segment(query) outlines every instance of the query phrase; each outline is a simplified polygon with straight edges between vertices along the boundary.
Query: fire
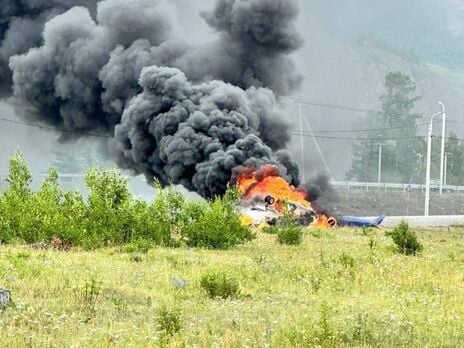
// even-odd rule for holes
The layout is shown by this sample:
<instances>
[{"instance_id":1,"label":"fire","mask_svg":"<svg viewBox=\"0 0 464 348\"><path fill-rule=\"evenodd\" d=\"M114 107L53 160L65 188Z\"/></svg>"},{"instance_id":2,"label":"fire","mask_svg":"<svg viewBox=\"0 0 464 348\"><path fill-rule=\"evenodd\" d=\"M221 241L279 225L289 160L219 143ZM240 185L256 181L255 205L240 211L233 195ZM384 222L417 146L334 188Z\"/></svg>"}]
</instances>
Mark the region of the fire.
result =
<instances>
[{"instance_id":1,"label":"fire","mask_svg":"<svg viewBox=\"0 0 464 348\"><path fill-rule=\"evenodd\" d=\"M328 217L325 215L318 215L316 220L311 224L311 227L320 228L328 228L335 227L337 224L337 222L335 218L333 217Z\"/></svg>"},{"instance_id":2,"label":"fire","mask_svg":"<svg viewBox=\"0 0 464 348\"><path fill-rule=\"evenodd\" d=\"M279 175L279 171L277 167L273 165L266 165L255 171L249 168L242 171L236 178L236 184L243 200L251 200L257 197L272 197L272 203L266 202L276 211L280 213L286 212L290 204L299 206L299 210L314 212L309 201L306 200L307 193L302 189L297 188L289 183ZM316 220L310 225L311 227L328 228L335 226L337 221L334 218L316 214Z\"/></svg>"}]
</instances>

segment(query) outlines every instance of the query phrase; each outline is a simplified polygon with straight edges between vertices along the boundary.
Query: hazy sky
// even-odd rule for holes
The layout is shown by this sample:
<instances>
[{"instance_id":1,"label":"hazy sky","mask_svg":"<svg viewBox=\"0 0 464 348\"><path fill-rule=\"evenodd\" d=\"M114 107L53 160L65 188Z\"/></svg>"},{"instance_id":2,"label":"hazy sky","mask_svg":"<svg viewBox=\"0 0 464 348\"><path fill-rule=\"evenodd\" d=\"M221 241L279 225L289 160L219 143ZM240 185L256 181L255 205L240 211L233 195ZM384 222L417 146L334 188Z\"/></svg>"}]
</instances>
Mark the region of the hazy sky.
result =
<instances>
[{"instance_id":1,"label":"hazy sky","mask_svg":"<svg viewBox=\"0 0 464 348\"><path fill-rule=\"evenodd\" d=\"M25 156L32 170L36 173L46 172L51 162L53 147L58 136L51 132L45 132L33 127L29 127L0 120L0 173L6 172L8 165L8 159L13 153L19 149ZM0 117L13 120L19 120L16 116L12 107L4 102L0 104Z\"/></svg>"},{"instance_id":2,"label":"hazy sky","mask_svg":"<svg viewBox=\"0 0 464 348\"><path fill-rule=\"evenodd\" d=\"M383 92L383 78L389 71L400 70L410 74L417 81L418 93L424 97L417 109L427 115L436 111L436 100L442 100L447 104L451 118L457 121L463 121L464 61L464 2L460 0L300 0L301 12L298 22L298 28L305 40L305 45L295 56L299 71L305 76L301 91L294 94L309 101L361 108L378 108L378 98ZM51 164L52 152L57 136L51 133L23 126L0 122L0 172L6 171L7 156L19 147L25 154L35 172L44 171ZM176 21L175 34L195 43L201 43L212 36L212 31L197 14L200 10L209 8L214 0L174 0L167 10ZM304 115L314 130L349 129L362 114L349 111L307 106L302 109ZM334 177L340 180L350 163L352 142L319 139L318 142ZM305 139L305 168L310 172L317 172L323 167L319 152L312 139ZM16 119L13 109L4 103L0 103L0 117ZM292 104L285 115L289 121L297 125L297 108ZM290 147L298 160L300 141L296 137ZM463 135L462 125L456 123L453 128Z\"/></svg>"}]
</instances>

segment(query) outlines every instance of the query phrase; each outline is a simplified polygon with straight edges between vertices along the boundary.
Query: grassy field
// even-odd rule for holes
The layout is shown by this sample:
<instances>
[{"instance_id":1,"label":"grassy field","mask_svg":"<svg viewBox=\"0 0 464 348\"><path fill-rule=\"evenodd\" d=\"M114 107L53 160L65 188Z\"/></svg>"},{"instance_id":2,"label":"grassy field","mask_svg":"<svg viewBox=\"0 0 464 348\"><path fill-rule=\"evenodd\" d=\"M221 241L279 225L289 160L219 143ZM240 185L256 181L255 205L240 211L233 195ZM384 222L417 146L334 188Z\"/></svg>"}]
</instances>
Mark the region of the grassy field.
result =
<instances>
[{"instance_id":1,"label":"grassy field","mask_svg":"<svg viewBox=\"0 0 464 348\"><path fill-rule=\"evenodd\" d=\"M417 232L425 250L417 257L398 255L391 240L383 231L340 229L329 231L307 231L300 246L283 246L278 244L273 235L258 233L258 239L229 251L156 248L144 253L128 253L115 248L88 252L76 250L66 252L33 249L27 246L0 246L0 285L12 291L14 305L0 313L0 346L5 347L149 347L153 346L196 347L378 346L442 346L455 347L464 345L464 227L445 230L425 230ZM200 285L200 277L213 270L226 272L240 283L240 295L231 299L209 298Z\"/></svg>"}]
</instances>

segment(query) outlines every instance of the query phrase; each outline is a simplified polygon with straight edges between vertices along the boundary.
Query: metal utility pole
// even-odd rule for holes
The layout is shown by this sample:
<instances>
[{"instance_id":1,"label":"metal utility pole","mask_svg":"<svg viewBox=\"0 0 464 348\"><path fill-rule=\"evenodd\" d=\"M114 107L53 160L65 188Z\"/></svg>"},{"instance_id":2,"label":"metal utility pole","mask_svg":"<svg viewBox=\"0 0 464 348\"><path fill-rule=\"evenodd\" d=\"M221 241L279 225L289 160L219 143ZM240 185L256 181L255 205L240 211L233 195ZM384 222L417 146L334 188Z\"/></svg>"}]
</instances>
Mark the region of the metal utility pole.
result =
<instances>
[{"instance_id":1,"label":"metal utility pole","mask_svg":"<svg viewBox=\"0 0 464 348\"><path fill-rule=\"evenodd\" d=\"M438 102L442 107L442 132L441 147L441 151L440 172L440 188L439 190L440 196L443 192L443 186L445 181L444 178L444 172L445 168L444 161L445 147L446 127L446 111L445 106L442 102Z\"/></svg>"},{"instance_id":2,"label":"metal utility pole","mask_svg":"<svg viewBox=\"0 0 464 348\"><path fill-rule=\"evenodd\" d=\"M331 172L328 166L327 162L319 144L317 140L314 136L311 125L310 124L307 117L305 117L304 120L306 124L306 125L310 132L312 136L313 142L318 152L326 171L327 175L331 176Z\"/></svg>"},{"instance_id":3,"label":"metal utility pole","mask_svg":"<svg viewBox=\"0 0 464 348\"><path fill-rule=\"evenodd\" d=\"M432 141L433 119L433 115L428 129L427 146L427 152L426 173L426 182L425 203L424 216L429 216L430 191L430 182L431 150Z\"/></svg>"},{"instance_id":4,"label":"metal utility pole","mask_svg":"<svg viewBox=\"0 0 464 348\"><path fill-rule=\"evenodd\" d=\"M445 152L444 167L444 186L448 185L447 184L447 169L448 155L449 155L451 154L447 152L446 154Z\"/></svg>"},{"instance_id":5,"label":"metal utility pole","mask_svg":"<svg viewBox=\"0 0 464 348\"><path fill-rule=\"evenodd\" d=\"M381 141L379 144L379 152L378 169L378 183L381 183L381 179L382 163L382 150L383 144Z\"/></svg>"},{"instance_id":6,"label":"metal utility pole","mask_svg":"<svg viewBox=\"0 0 464 348\"><path fill-rule=\"evenodd\" d=\"M429 216L430 194L430 180L431 158L431 153L432 139L433 125L433 121L434 117L438 116L443 114L443 111L442 111L431 116L431 118L428 131L427 144L427 155L426 172L425 203L424 216Z\"/></svg>"}]
</instances>

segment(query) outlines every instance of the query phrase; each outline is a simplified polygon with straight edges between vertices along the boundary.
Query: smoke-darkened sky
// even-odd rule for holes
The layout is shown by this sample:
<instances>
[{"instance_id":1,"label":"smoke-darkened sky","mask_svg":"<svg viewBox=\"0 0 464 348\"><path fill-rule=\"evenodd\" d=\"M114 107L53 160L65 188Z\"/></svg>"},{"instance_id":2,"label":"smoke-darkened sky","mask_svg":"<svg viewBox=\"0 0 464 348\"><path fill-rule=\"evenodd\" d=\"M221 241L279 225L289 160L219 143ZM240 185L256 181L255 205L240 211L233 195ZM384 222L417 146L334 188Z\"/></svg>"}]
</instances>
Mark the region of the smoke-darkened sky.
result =
<instances>
[{"instance_id":1,"label":"smoke-darkened sky","mask_svg":"<svg viewBox=\"0 0 464 348\"><path fill-rule=\"evenodd\" d=\"M45 124L62 133L61 142L83 137L88 133L106 135L117 165L136 174L144 174L149 181L158 178L162 184L179 184L206 197L224 193L234 168L243 165L259 166L265 163L277 164L281 174L294 184L299 182L298 168L285 149L290 137L284 114L280 112L277 101L280 96L290 94L301 86L302 80L290 55L302 46L303 40L295 25L299 10L297 0L216 0L208 9L197 14L214 34L203 42L192 42L176 28L179 17L168 2L148 0L102 0L95 5L72 7L72 3L35 2L17 6L13 3L0 6L3 25L2 56L3 60L2 85L5 96L11 93L10 99L23 120ZM20 35L25 41L17 45L9 38Z\"/></svg>"},{"instance_id":2,"label":"smoke-darkened sky","mask_svg":"<svg viewBox=\"0 0 464 348\"><path fill-rule=\"evenodd\" d=\"M426 115L435 111L437 99L443 100L454 118L459 119L463 108L462 71L464 67L463 22L463 4L457 0L370 1L366 0L338 1L334 0L284 1L275 0L225 1L206 0L144 1L105 0L96 8L96 0L36 1L7 1L0 5L0 35L4 38L0 47L0 88L4 96L15 94L16 116L11 108L1 108L2 117L18 117L29 122L42 122L50 126L79 133L98 132L115 138L112 148L116 159L122 167L169 182L180 183L205 195L214 194L228 177L231 168L252 157L280 164L289 177L297 175L289 156L301 163L300 140L296 137L288 144L289 131L298 131L297 106L289 104L283 113L277 102L281 96L297 96L308 101L360 108L378 108L378 98L383 92L383 77L391 70L402 70L417 80L418 92L423 98L417 109ZM310 176L328 167L334 178L342 179L350 163L352 141L318 139L319 151L313 139L307 137L304 141L304 171ZM50 162L52 149L56 146L55 137L37 130L1 123L3 153L20 146L33 160L33 169L42 170ZM363 114L329 108L304 106L305 129L350 129ZM177 93L163 99L158 96L176 85ZM245 148L237 149L238 142L249 144ZM144 73L143 84L138 83L143 69ZM284 156L280 150L285 147L290 150ZM203 122L199 114L208 118L208 123ZM71 8L78 3L87 8ZM249 141L255 135L259 141ZM0 162L4 171L6 161Z\"/></svg>"}]
</instances>

